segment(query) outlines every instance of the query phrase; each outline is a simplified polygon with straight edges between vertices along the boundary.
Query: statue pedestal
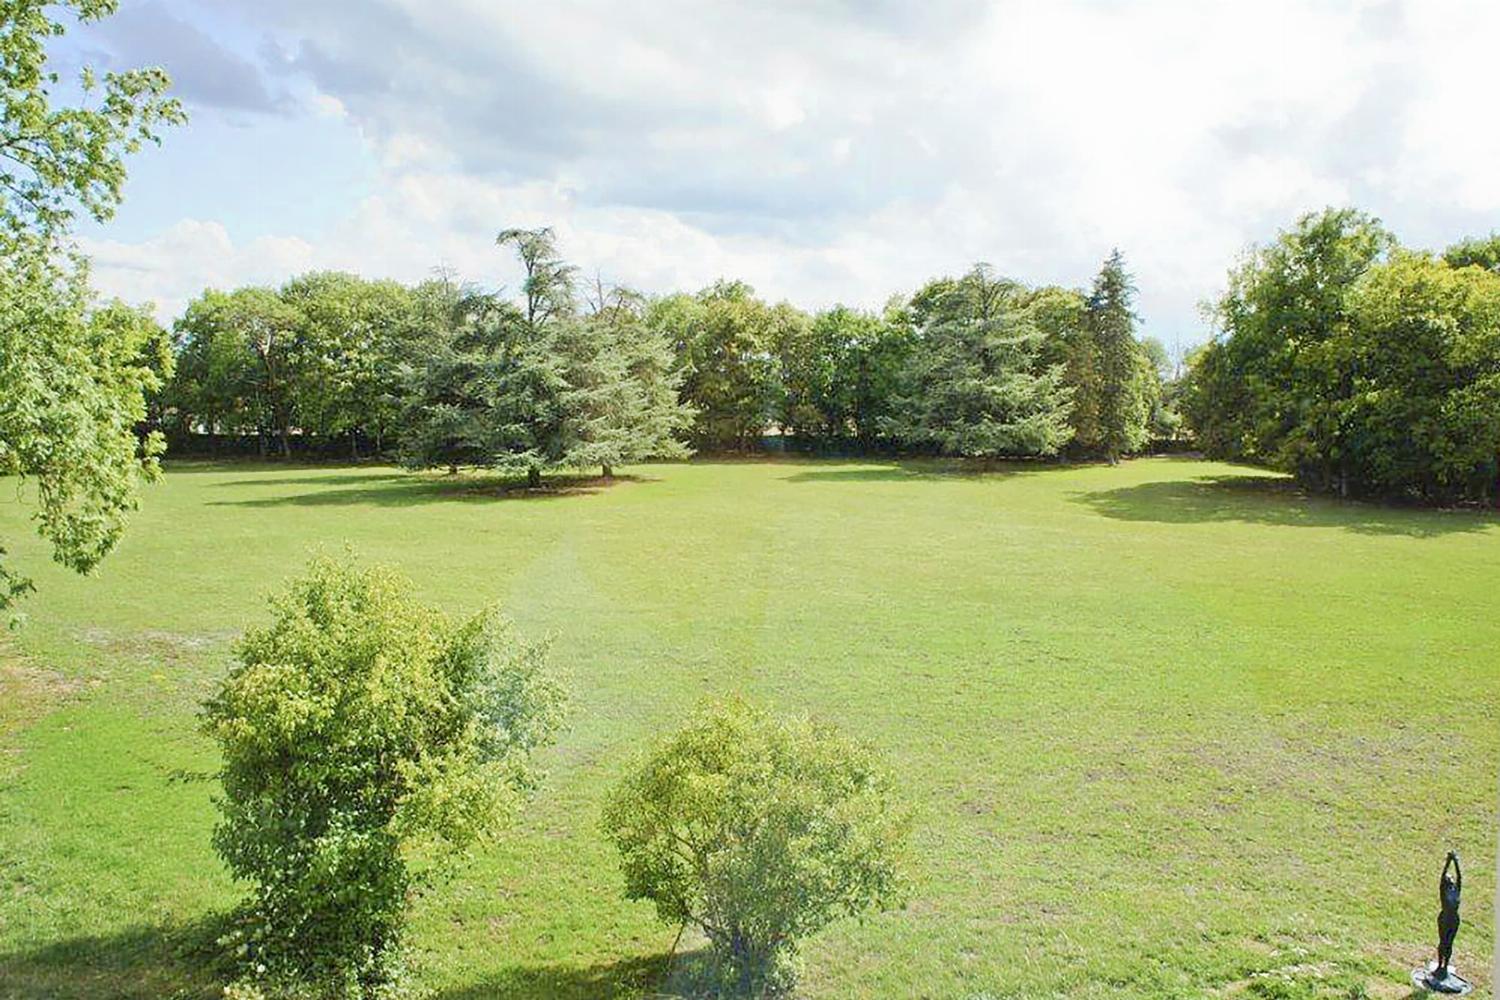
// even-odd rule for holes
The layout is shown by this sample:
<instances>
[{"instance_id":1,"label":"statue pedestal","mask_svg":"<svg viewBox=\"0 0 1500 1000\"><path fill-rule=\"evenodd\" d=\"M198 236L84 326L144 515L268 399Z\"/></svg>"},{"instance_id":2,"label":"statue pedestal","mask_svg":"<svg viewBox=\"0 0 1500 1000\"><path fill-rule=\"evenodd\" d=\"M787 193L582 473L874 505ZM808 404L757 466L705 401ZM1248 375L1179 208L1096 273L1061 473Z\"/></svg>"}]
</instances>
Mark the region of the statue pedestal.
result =
<instances>
[{"instance_id":1,"label":"statue pedestal","mask_svg":"<svg viewBox=\"0 0 1500 1000\"><path fill-rule=\"evenodd\" d=\"M1437 973L1437 962L1433 961L1426 966L1412 970L1411 979L1413 985L1419 989L1431 992L1458 996L1467 995L1472 989L1472 984L1455 973L1450 966L1440 978Z\"/></svg>"}]
</instances>

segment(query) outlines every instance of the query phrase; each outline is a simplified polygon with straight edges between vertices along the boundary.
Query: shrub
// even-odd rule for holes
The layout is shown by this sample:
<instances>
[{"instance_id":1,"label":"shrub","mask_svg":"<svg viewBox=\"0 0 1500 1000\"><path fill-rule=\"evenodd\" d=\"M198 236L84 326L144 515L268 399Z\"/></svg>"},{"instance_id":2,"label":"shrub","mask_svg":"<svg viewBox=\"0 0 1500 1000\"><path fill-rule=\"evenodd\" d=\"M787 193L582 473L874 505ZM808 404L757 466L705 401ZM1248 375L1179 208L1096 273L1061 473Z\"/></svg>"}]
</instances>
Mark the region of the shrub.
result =
<instances>
[{"instance_id":1,"label":"shrub","mask_svg":"<svg viewBox=\"0 0 1500 1000\"><path fill-rule=\"evenodd\" d=\"M534 748L549 742L561 719L564 689L544 667L544 647L522 643L498 614L489 610L459 624L413 599L409 583L389 569L321 557L272 601L273 622L248 632L237 646L237 663L205 709L203 727L223 751L216 848L236 877L254 884L246 931L237 943L257 983L273 994L366 998L387 993L397 970L406 899L460 849L493 830L537 780L528 762Z\"/></svg>"},{"instance_id":2,"label":"shrub","mask_svg":"<svg viewBox=\"0 0 1500 1000\"><path fill-rule=\"evenodd\" d=\"M899 900L901 859L910 823L908 813L895 802L894 781L870 747L841 736L833 727L801 719L778 719L737 700L704 708L679 732L664 741L613 793L603 814L607 834L620 851L629 899L651 899L663 921L697 926L709 940L722 989L734 995L761 995L789 984L797 942L839 917L892 906Z\"/></svg>"}]
</instances>

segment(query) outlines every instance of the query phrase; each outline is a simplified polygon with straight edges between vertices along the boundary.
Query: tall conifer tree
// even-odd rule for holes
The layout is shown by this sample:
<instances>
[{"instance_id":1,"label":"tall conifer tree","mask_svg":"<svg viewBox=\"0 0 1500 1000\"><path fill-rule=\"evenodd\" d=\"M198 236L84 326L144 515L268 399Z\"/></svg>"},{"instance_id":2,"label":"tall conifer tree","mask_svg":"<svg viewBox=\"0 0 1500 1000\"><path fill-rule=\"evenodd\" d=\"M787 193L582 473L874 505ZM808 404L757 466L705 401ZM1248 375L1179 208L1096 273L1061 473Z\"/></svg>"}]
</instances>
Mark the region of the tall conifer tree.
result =
<instances>
[{"instance_id":1,"label":"tall conifer tree","mask_svg":"<svg viewBox=\"0 0 1500 1000\"><path fill-rule=\"evenodd\" d=\"M1140 448L1147 439L1148 402L1142 383L1141 348L1134 335L1133 301L1136 289L1119 250L1115 248L1106 260L1094 282L1087 304L1087 322L1093 343L1098 382L1098 445L1103 454L1113 463L1122 455Z\"/></svg>"}]
</instances>

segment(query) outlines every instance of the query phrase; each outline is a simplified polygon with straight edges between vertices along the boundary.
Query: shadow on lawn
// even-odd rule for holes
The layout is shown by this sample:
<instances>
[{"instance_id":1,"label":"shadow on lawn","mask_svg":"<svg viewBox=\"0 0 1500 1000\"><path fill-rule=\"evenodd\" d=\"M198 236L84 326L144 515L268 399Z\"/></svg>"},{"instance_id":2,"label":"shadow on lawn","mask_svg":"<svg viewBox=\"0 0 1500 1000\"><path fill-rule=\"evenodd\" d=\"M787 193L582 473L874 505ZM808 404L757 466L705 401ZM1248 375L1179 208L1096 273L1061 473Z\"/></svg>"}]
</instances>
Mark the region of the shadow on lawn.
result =
<instances>
[{"instance_id":1,"label":"shadow on lawn","mask_svg":"<svg viewBox=\"0 0 1500 1000\"><path fill-rule=\"evenodd\" d=\"M862 465L851 468L819 468L800 472L784 477L784 481L795 483L820 482L911 482L965 479L997 479L1079 467L1080 463L1067 464L1057 462L1035 461L987 462L931 459L894 461L875 465Z\"/></svg>"},{"instance_id":2,"label":"shadow on lawn","mask_svg":"<svg viewBox=\"0 0 1500 1000\"><path fill-rule=\"evenodd\" d=\"M0 953L0 998L23 998L38 1000L93 998L116 1000L196 1000L222 996L223 984L230 972L216 940L229 928L228 917L214 916L179 926L137 926L112 934L78 936L26 951Z\"/></svg>"},{"instance_id":3,"label":"shadow on lawn","mask_svg":"<svg viewBox=\"0 0 1500 1000\"><path fill-rule=\"evenodd\" d=\"M652 481L644 477L619 474L610 479L594 476L548 476L540 488L530 489L522 479L500 477L474 478L467 477L435 478L413 474L393 474L352 479L355 484L346 488L251 499L210 501L208 505L265 508L293 506L324 506L369 505L387 507L405 507L434 502L486 502L520 500L553 500L567 497L593 494L621 483ZM224 485L265 485L275 481L261 480L244 480ZM312 484L320 480L292 478L284 481L287 485ZM352 477L331 476L322 481L330 483L349 483Z\"/></svg>"},{"instance_id":4,"label":"shadow on lawn","mask_svg":"<svg viewBox=\"0 0 1500 1000\"><path fill-rule=\"evenodd\" d=\"M691 996L699 994L707 977L707 952L677 953L671 961L671 969L668 975L668 955L634 956L613 962L582 966L555 965L531 967L523 966L507 969L481 982L440 991L432 996L432 1000L607 1000L612 997L646 998Z\"/></svg>"},{"instance_id":5,"label":"shadow on lawn","mask_svg":"<svg viewBox=\"0 0 1500 1000\"><path fill-rule=\"evenodd\" d=\"M1481 531L1500 523L1484 511L1463 509L1443 510L1395 507L1309 496L1286 477L1250 475L1216 475L1187 480L1158 481L1109 490L1072 494L1072 500L1114 520L1176 524L1227 522L1308 527L1333 527L1360 534L1422 538Z\"/></svg>"},{"instance_id":6,"label":"shadow on lawn","mask_svg":"<svg viewBox=\"0 0 1500 1000\"><path fill-rule=\"evenodd\" d=\"M385 470L381 471L350 469L340 473L328 473L325 467L324 474L300 476L288 476L240 479L214 484L220 487L239 487L315 485L362 484L397 481L409 478L411 474L406 472Z\"/></svg>"}]
</instances>

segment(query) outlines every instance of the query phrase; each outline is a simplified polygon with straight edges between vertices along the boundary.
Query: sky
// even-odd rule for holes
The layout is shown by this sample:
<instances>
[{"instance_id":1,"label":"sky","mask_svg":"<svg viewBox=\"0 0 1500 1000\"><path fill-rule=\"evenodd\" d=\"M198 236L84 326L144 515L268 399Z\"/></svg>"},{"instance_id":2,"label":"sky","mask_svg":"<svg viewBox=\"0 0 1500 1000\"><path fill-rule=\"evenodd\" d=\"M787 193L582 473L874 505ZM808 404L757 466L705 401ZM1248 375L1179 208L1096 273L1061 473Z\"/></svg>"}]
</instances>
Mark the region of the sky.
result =
<instances>
[{"instance_id":1,"label":"sky","mask_svg":"<svg viewBox=\"0 0 1500 1000\"><path fill-rule=\"evenodd\" d=\"M153 303L166 321L204 288L280 282L302 270L332 268L413 282L442 267L486 286L516 288L516 266L493 241L502 227L552 225L564 254L587 273L653 293L698 289L723 276L748 281L765 297L816 309L836 303L869 307L982 260L1025 282L1086 286L1111 248L1120 247L1137 280L1143 332L1180 348L1209 335L1200 304L1216 295L1236 257L1312 209L1351 204L1378 215L1409 245L1435 247L1500 228L1500 129L1495 128L1494 43L1500 32L1496 0L1223 0L910 0L517 0L123 0L117 16L73 30L54 50L60 69L166 66L192 121L134 159L118 216L79 231L102 293Z\"/></svg>"}]
</instances>

